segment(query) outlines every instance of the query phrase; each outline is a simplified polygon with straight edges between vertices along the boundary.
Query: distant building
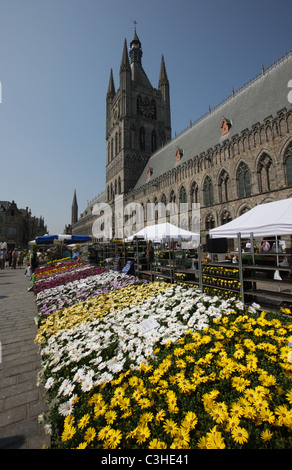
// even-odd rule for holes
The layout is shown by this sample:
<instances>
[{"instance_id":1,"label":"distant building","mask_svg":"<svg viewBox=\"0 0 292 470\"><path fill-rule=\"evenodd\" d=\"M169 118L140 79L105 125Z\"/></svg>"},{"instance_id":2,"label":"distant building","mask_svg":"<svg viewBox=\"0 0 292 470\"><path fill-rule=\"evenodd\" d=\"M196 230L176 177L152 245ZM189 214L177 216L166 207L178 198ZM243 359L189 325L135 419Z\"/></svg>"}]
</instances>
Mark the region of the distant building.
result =
<instances>
[{"instance_id":1,"label":"distant building","mask_svg":"<svg viewBox=\"0 0 292 470\"><path fill-rule=\"evenodd\" d=\"M5 242L7 243L8 250L16 247L27 248L28 242L34 239L36 236L46 234L47 228L42 217L38 218L31 215L31 212L28 208L24 209L19 209L14 201L11 202L7 201L0 201L0 243Z\"/></svg>"},{"instance_id":2,"label":"distant building","mask_svg":"<svg viewBox=\"0 0 292 470\"><path fill-rule=\"evenodd\" d=\"M203 244L208 236L210 229L226 223L259 204L292 197L292 109L288 85L292 77L292 56L291 52L261 73L250 82L237 91L232 90L232 95L171 141L171 130L169 84L164 59L162 55L158 89L154 88L147 77L141 62L142 50L136 30L128 52L125 41L120 69L120 84L116 91L111 70L106 102L106 140L107 144L105 192L90 203L76 223L72 223L72 232L92 235L93 207L98 202L105 202L113 208L116 196L123 196L124 209L127 204L139 202L144 210L144 222L146 223L146 207L148 203L155 204L152 223L159 222L159 204L181 203L188 204L189 211L183 215L188 221L182 225L193 228L191 203L200 203L200 225ZM124 213L112 222L115 235L115 221L120 220L124 225L128 215Z\"/></svg>"}]
</instances>

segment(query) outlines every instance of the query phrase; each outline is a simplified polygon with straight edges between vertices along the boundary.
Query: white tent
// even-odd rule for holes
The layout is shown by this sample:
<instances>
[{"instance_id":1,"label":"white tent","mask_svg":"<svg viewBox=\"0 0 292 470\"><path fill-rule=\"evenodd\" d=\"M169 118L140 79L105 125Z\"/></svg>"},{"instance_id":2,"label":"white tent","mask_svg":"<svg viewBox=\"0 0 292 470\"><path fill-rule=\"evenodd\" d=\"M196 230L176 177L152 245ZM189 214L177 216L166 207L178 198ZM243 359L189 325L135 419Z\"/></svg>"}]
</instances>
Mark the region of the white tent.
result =
<instances>
[{"instance_id":1,"label":"white tent","mask_svg":"<svg viewBox=\"0 0 292 470\"><path fill-rule=\"evenodd\" d=\"M240 233L242 238L249 238L252 233L254 237L260 237L290 234L292 234L292 198L263 204L257 206L235 219L228 223L210 230L209 233L211 238L236 238L238 233Z\"/></svg>"},{"instance_id":2,"label":"white tent","mask_svg":"<svg viewBox=\"0 0 292 470\"><path fill-rule=\"evenodd\" d=\"M133 240L135 236L142 237L146 240L150 240L158 242L164 242L174 240L199 240L199 234L180 228L168 222L164 223L147 226L135 234L125 239L127 241Z\"/></svg>"}]
</instances>

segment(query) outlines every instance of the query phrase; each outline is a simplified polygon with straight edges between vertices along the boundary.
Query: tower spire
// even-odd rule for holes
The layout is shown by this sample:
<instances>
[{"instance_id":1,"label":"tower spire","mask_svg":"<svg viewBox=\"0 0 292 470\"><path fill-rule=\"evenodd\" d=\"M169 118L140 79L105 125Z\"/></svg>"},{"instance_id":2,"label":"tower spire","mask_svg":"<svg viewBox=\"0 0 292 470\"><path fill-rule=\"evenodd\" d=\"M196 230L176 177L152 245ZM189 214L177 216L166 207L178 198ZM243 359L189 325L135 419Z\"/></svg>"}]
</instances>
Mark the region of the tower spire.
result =
<instances>
[{"instance_id":1,"label":"tower spire","mask_svg":"<svg viewBox=\"0 0 292 470\"><path fill-rule=\"evenodd\" d=\"M75 188L74 193L72 205L72 212L71 221L71 225L75 224L78 220L78 206L77 201L76 190Z\"/></svg>"},{"instance_id":2,"label":"tower spire","mask_svg":"<svg viewBox=\"0 0 292 470\"><path fill-rule=\"evenodd\" d=\"M113 77L113 70L111 69L110 73L110 77L108 89L107 95L115 95L115 87Z\"/></svg>"},{"instance_id":3,"label":"tower spire","mask_svg":"<svg viewBox=\"0 0 292 470\"><path fill-rule=\"evenodd\" d=\"M124 71L130 71L130 67L128 54L127 47L127 41L125 37L124 43L122 59L120 67L120 73Z\"/></svg>"}]
</instances>

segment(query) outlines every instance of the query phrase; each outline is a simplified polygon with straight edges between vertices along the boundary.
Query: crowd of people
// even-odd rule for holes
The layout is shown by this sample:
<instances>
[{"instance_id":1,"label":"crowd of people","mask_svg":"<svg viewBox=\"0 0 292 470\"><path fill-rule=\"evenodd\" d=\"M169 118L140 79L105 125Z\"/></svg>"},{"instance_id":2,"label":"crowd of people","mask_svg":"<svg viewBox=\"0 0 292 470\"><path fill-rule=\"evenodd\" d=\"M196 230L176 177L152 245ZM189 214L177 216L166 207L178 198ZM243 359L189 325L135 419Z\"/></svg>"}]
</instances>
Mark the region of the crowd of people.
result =
<instances>
[{"instance_id":1,"label":"crowd of people","mask_svg":"<svg viewBox=\"0 0 292 470\"><path fill-rule=\"evenodd\" d=\"M13 250L6 251L8 250L6 248L2 248L0 254L1 265L1 269L3 269L7 266L14 268L14 269L23 267L25 258L28 256L28 251L26 250L14 248Z\"/></svg>"}]
</instances>

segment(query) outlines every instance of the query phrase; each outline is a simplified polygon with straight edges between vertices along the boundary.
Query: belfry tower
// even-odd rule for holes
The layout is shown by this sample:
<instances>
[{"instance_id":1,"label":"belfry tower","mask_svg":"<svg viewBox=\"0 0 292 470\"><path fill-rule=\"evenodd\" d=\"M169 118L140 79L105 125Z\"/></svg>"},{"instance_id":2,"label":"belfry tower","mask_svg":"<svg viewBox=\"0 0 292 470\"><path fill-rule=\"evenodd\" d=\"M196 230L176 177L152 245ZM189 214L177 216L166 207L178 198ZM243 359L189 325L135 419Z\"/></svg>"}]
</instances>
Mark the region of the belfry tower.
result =
<instances>
[{"instance_id":1,"label":"belfry tower","mask_svg":"<svg viewBox=\"0 0 292 470\"><path fill-rule=\"evenodd\" d=\"M162 54L158 89L152 86L142 66L142 46L135 29L134 36L130 44L129 54L125 38L119 75L120 81L119 88L116 92L112 70L111 70L106 102L106 136L107 146L106 169L106 202L113 203L115 195L124 194L134 187L150 156L171 139L171 129L169 84L163 55Z\"/></svg>"}]
</instances>

